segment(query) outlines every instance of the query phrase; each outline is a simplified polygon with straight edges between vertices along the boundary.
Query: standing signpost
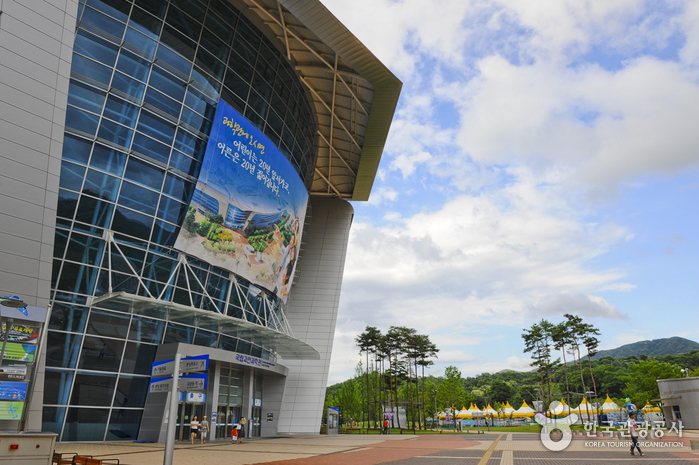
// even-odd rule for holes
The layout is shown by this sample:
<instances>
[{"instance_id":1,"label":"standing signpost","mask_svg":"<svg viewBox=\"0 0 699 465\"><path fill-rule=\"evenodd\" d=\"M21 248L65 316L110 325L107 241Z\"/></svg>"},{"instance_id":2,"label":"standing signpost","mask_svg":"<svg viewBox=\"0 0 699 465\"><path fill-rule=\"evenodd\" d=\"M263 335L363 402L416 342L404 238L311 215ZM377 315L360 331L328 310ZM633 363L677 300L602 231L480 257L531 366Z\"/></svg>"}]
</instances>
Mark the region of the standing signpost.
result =
<instances>
[{"instance_id":1,"label":"standing signpost","mask_svg":"<svg viewBox=\"0 0 699 465\"><path fill-rule=\"evenodd\" d=\"M149 392L168 392L168 404L169 412L167 418L167 426L164 459L163 465L172 465L173 459L177 420L177 410L179 398L178 391L206 391L208 375L204 373L184 375L180 376L180 372L189 373L207 371L209 364L209 356L207 355L185 358L180 354L176 354L175 359L153 363L152 368Z\"/></svg>"}]
</instances>

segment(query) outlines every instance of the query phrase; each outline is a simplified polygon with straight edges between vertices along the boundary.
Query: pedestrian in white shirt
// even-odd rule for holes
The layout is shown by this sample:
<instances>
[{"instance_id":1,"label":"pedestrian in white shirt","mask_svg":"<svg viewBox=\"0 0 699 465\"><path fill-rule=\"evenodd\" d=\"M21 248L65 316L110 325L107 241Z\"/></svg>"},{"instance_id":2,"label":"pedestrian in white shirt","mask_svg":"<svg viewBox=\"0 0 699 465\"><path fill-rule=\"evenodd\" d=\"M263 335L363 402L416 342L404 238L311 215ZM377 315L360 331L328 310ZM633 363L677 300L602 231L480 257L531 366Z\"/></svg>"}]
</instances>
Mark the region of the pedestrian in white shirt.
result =
<instances>
[{"instance_id":1,"label":"pedestrian in white shirt","mask_svg":"<svg viewBox=\"0 0 699 465\"><path fill-rule=\"evenodd\" d=\"M630 454L635 456L634 448L636 448L641 456L645 455L641 450L638 441L639 434L637 424L635 420L635 414L631 413L633 414L629 414L629 417L627 421L627 425L632 442L631 443L631 447Z\"/></svg>"}]
</instances>

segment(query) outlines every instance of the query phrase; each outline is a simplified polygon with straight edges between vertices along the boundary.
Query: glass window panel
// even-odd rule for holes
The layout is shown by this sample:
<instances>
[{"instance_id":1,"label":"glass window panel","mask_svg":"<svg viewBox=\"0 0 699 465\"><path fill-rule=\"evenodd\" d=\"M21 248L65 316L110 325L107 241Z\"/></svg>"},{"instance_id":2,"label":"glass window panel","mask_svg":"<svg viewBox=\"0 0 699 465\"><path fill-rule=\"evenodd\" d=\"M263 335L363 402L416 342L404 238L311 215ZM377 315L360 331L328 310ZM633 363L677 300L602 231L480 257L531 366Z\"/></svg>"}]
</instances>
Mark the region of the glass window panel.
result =
<instances>
[{"instance_id":1,"label":"glass window panel","mask_svg":"<svg viewBox=\"0 0 699 465\"><path fill-rule=\"evenodd\" d=\"M125 341L91 336L85 336L81 353L79 364L79 368L91 370L117 372L119 369ZM111 396L110 400L104 404L91 403L82 405L109 405L111 402ZM71 403L76 404L72 400Z\"/></svg>"},{"instance_id":2,"label":"glass window panel","mask_svg":"<svg viewBox=\"0 0 699 465\"><path fill-rule=\"evenodd\" d=\"M235 23L238 19L234 17L227 17L228 21L224 21L217 16L211 14L211 6L210 8L210 12L207 16L204 23L207 28L215 34L227 44L230 44L235 30ZM202 40L204 37L203 33Z\"/></svg>"},{"instance_id":3,"label":"glass window panel","mask_svg":"<svg viewBox=\"0 0 699 465\"><path fill-rule=\"evenodd\" d=\"M131 9L131 4L124 0L87 0L87 5L99 10L121 21L125 22Z\"/></svg>"},{"instance_id":4,"label":"glass window panel","mask_svg":"<svg viewBox=\"0 0 699 465\"><path fill-rule=\"evenodd\" d=\"M192 40L197 41L201 30L201 24L196 20L183 13L182 11L176 8L169 8L166 18L166 23L172 26L179 31L183 33ZM203 14L200 18L203 19Z\"/></svg>"},{"instance_id":5,"label":"glass window panel","mask_svg":"<svg viewBox=\"0 0 699 465\"><path fill-rule=\"evenodd\" d=\"M194 18L198 21L203 21L206 10L206 8L197 1L185 0L172 0L171 4L176 6L186 13Z\"/></svg>"},{"instance_id":6,"label":"glass window panel","mask_svg":"<svg viewBox=\"0 0 699 465\"><path fill-rule=\"evenodd\" d=\"M138 377L121 375L118 382L113 404L114 407L142 407L144 406L150 383L150 378Z\"/></svg>"},{"instance_id":7,"label":"glass window panel","mask_svg":"<svg viewBox=\"0 0 699 465\"><path fill-rule=\"evenodd\" d=\"M61 290L82 294L91 294L93 289L98 269L84 265L65 262L62 268L61 275L58 287Z\"/></svg>"},{"instance_id":8,"label":"glass window panel","mask_svg":"<svg viewBox=\"0 0 699 465\"><path fill-rule=\"evenodd\" d=\"M119 197L118 204L122 205L143 213L151 215L155 214L159 195L158 193L138 186L129 182L125 181L122 185Z\"/></svg>"},{"instance_id":9,"label":"glass window panel","mask_svg":"<svg viewBox=\"0 0 699 465\"><path fill-rule=\"evenodd\" d=\"M234 46L229 58L228 65L233 71L241 77L244 81L249 83L252 79L253 75L253 70L249 63L239 54L235 52L237 50Z\"/></svg>"},{"instance_id":10,"label":"glass window panel","mask_svg":"<svg viewBox=\"0 0 699 465\"><path fill-rule=\"evenodd\" d=\"M210 132L211 127L212 123L204 118L200 115L185 107L182 111L182 116L181 114L180 120L202 133L207 134Z\"/></svg>"},{"instance_id":11,"label":"glass window panel","mask_svg":"<svg viewBox=\"0 0 699 465\"><path fill-rule=\"evenodd\" d=\"M220 60L226 63L230 49L224 41L215 36L212 32L205 28L202 32L202 35L200 41L200 45L204 47L214 56Z\"/></svg>"},{"instance_id":12,"label":"glass window panel","mask_svg":"<svg viewBox=\"0 0 699 465\"><path fill-rule=\"evenodd\" d=\"M149 83L149 86L157 89L166 95L180 102L184 98L186 82L181 80L159 67L155 66L153 69Z\"/></svg>"},{"instance_id":13,"label":"glass window panel","mask_svg":"<svg viewBox=\"0 0 699 465\"><path fill-rule=\"evenodd\" d=\"M126 148L130 145L133 134L133 130L129 128L107 120L103 120L98 133L98 137L104 140L109 141Z\"/></svg>"},{"instance_id":14,"label":"glass window panel","mask_svg":"<svg viewBox=\"0 0 699 465\"><path fill-rule=\"evenodd\" d=\"M131 322L129 336L129 340L159 344L161 342L165 326L165 322L161 320L157 320L139 316L134 316Z\"/></svg>"},{"instance_id":15,"label":"glass window panel","mask_svg":"<svg viewBox=\"0 0 699 465\"><path fill-rule=\"evenodd\" d=\"M67 405L73 376L73 371L69 371L50 369L46 369L45 374L43 404L50 404Z\"/></svg>"},{"instance_id":16,"label":"glass window panel","mask_svg":"<svg viewBox=\"0 0 699 465\"><path fill-rule=\"evenodd\" d=\"M252 346L251 353L249 353L253 356L260 358L262 354L262 348L259 346Z\"/></svg>"},{"instance_id":17,"label":"glass window panel","mask_svg":"<svg viewBox=\"0 0 699 465\"><path fill-rule=\"evenodd\" d=\"M85 8L85 9L81 18L81 23L86 23L120 40L122 37L124 32L125 24L109 17L91 8Z\"/></svg>"},{"instance_id":18,"label":"glass window panel","mask_svg":"<svg viewBox=\"0 0 699 465\"><path fill-rule=\"evenodd\" d=\"M233 44L232 49L239 54L239 57L243 59L248 65L254 66L255 60L257 55L255 51L250 44L245 41L240 34L240 30L238 30L238 33L235 38ZM242 65L240 62L236 67L241 67Z\"/></svg>"},{"instance_id":19,"label":"glass window panel","mask_svg":"<svg viewBox=\"0 0 699 465\"><path fill-rule=\"evenodd\" d=\"M103 104L104 104L106 93L88 85L71 79L69 89L68 103L75 106L98 114L101 113Z\"/></svg>"},{"instance_id":20,"label":"glass window panel","mask_svg":"<svg viewBox=\"0 0 699 465\"><path fill-rule=\"evenodd\" d=\"M117 176L121 176L124 170L127 158L127 154L99 144L95 144L90 164L91 167L106 171Z\"/></svg>"},{"instance_id":21,"label":"glass window panel","mask_svg":"<svg viewBox=\"0 0 699 465\"><path fill-rule=\"evenodd\" d=\"M138 131L151 136L158 140L162 141L168 144L170 144L174 138L176 127L175 125L149 112L142 111L137 128Z\"/></svg>"},{"instance_id":22,"label":"glass window panel","mask_svg":"<svg viewBox=\"0 0 699 465\"><path fill-rule=\"evenodd\" d=\"M214 55L203 48L200 47L196 59L196 64L205 72L219 80L222 80L226 68L225 64L217 59Z\"/></svg>"},{"instance_id":23,"label":"glass window panel","mask_svg":"<svg viewBox=\"0 0 699 465\"><path fill-rule=\"evenodd\" d=\"M219 343L219 347L224 350L235 352L237 347L238 341L238 339L223 335L221 335Z\"/></svg>"},{"instance_id":24,"label":"glass window panel","mask_svg":"<svg viewBox=\"0 0 699 465\"><path fill-rule=\"evenodd\" d=\"M135 133L134 140L132 146L132 150L138 152L162 163L167 165L171 150L169 146L155 140L140 133Z\"/></svg>"},{"instance_id":25,"label":"glass window panel","mask_svg":"<svg viewBox=\"0 0 699 465\"><path fill-rule=\"evenodd\" d=\"M125 75L115 71L112 83L112 87L124 93L133 97L138 100L141 100L145 91L145 84L135 80Z\"/></svg>"},{"instance_id":26,"label":"glass window panel","mask_svg":"<svg viewBox=\"0 0 699 465\"><path fill-rule=\"evenodd\" d=\"M93 169L89 169L85 181L83 189L83 193L105 200L113 202L116 198L120 183L120 179L100 172Z\"/></svg>"},{"instance_id":27,"label":"glass window panel","mask_svg":"<svg viewBox=\"0 0 699 465\"><path fill-rule=\"evenodd\" d=\"M259 115L263 118L266 117L269 106L267 102L259 95L254 91L250 93L248 101L248 105Z\"/></svg>"},{"instance_id":28,"label":"glass window panel","mask_svg":"<svg viewBox=\"0 0 699 465\"><path fill-rule=\"evenodd\" d=\"M187 205L164 196L160 200L157 217L178 225L183 223L188 207Z\"/></svg>"},{"instance_id":29,"label":"glass window panel","mask_svg":"<svg viewBox=\"0 0 699 465\"><path fill-rule=\"evenodd\" d=\"M243 113L246 105L243 99L242 99L231 91L224 87L221 93L221 98L227 103L237 110L239 113Z\"/></svg>"},{"instance_id":30,"label":"glass window panel","mask_svg":"<svg viewBox=\"0 0 699 465\"><path fill-rule=\"evenodd\" d=\"M163 19L165 15L167 9L168 3L161 0L134 0L134 4L140 7L159 18Z\"/></svg>"},{"instance_id":31,"label":"glass window panel","mask_svg":"<svg viewBox=\"0 0 699 465\"><path fill-rule=\"evenodd\" d=\"M112 76L112 68L100 64L75 53L73 55L71 71L103 84L106 87L108 87Z\"/></svg>"},{"instance_id":32,"label":"glass window panel","mask_svg":"<svg viewBox=\"0 0 699 465\"><path fill-rule=\"evenodd\" d=\"M118 45L105 40L82 29L78 29L76 36L74 47L74 51L93 59L110 67L114 65L118 51Z\"/></svg>"},{"instance_id":33,"label":"glass window panel","mask_svg":"<svg viewBox=\"0 0 699 465\"><path fill-rule=\"evenodd\" d=\"M46 362L46 366L66 368L75 368L82 336L79 335L49 331L47 337Z\"/></svg>"},{"instance_id":34,"label":"glass window panel","mask_svg":"<svg viewBox=\"0 0 699 465\"><path fill-rule=\"evenodd\" d=\"M144 100L144 103L151 105L175 118L179 117L181 106L182 106L181 101L176 101L157 91L153 88L149 87Z\"/></svg>"},{"instance_id":35,"label":"glass window panel","mask_svg":"<svg viewBox=\"0 0 699 465\"><path fill-rule=\"evenodd\" d=\"M242 354L244 354L249 355L252 347L252 345L248 342L241 340L240 340L236 351Z\"/></svg>"},{"instance_id":36,"label":"glass window panel","mask_svg":"<svg viewBox=\"0 0 699 465\"><path fill-rule=\"evenodd\" d=\"M176 240L178 233L178 226L173 225L156 219L151 240L156 243L168 247L172 247Z\"/></svg>"},{"instance_id":37,"label":"glass window panel","mask_svg":"<svg viewBox=\"0 0 699 465\"><path fill-rule=\"evenodd\" d=\"M166 178L163 193L187 204L190 204L194 189L194 184L171 174L167 174Z\"/></svg>"},{"instance_id":38,"label":"glass window panel","mask_svg":"<svg viewBox=\"0 0 699 465\"><path fill-rule=\"evenodd\" d=\"M101 257L104 242L99 238L72 232L65 259L82 263L97 263Z\"/></svg>"},{"instance_id":39,"label":"glass window panel","mask_svg":"<svg viewBox=\"0 0 699 465\"><path fill-rule=\"evenodd\" d=\"M192 109L209 119L213 119L216 108L216 104L212 102L195 89L190 87L187 92L185 100L185 104Z\"/></svg>"},{"instance_id":40,"label":"glass window panel","mask_svg":"<svg viewBox=\"0 0 699 465\"><path fill-rule=\"evenodd\" d=\"M131 25L145 33L145 35L140 32L138 32L130 27L126 29L124 40L126 43L130 44L143 51L148 55L148 59L154 56L157 45L157 33L153 34L147 27L140 27L136 24L132 22ZM147 16L153 20L151 25L149 26L159 30L161 26L160 22L151 16L144 13L143 15ZM148 34L152 37L147 37Z\"/></svg>"},{"instance_id":41,"label":"glass window panel","mask_svg":"<svg viewBox=\"0 0 699 465\"><path fill-rule=\"evenodd\" d=\"M210 332L198 329L196 333L194 341L194 345L198 345L206 347L217 347L218 339L218 333Z\"/></svg>"},{"instance_id":42,"label":"glass window panel","mask_svg":"<svg viewBox=\"0 0 699 465\"><path fill-rule=\"evenodd\" d=\"M177 70L185 76L189 76L191 70L192 64L191 62L181 55L164 46L161 45L158 49L156 56L156 63L161 61L164 63Z\"/></svg>"},{"instance_id":43,"label":"glass window panel","mask_svg":"<svg viewBox=\"0 0 699 465\"><path fill-rule=\"evenodd\" d=\"M64 137L63 148L63 153L62 155L64 159L68 159L83 164L87 164L92 146L92 142L76 136L66 134Z\"/></svg>"},{"instance_id":44,"label":"glass window panel","mask_svg":"<svg viewBox=\"0 0 699 465\"><path fill-rule=\"evenodd\" d=\"M174 151L171 158L170 162L170 166L180 171L196 178L198 178L201 167L201 163L191 158L184 155L177 151Z\"/></svg>"},{"instance_id":45,"label":"glass window panel","mask_svg":"<svg viewBox=\"0 0 699 465\"><path fill-rule=\"evenodd\" d=\"M75 381L70 400L70 405L110 406L116 382L116 375L112 374L98 374L77 372Z\"/></svg>"},{"instance_id":46,"label":"glass window panel","mask_svg":"<svg viewBox=\"0 0 699 465\"><path fill-rule=\"evenodd\" d=\"M213 94L217 95L221 87L221 83L207 72L200 68L199 66L195 65L191 76L194 81L196 85L203 89L209 90Z\"/></svg>"},{"instance_id":47,"label":"glass window panel","mask_svg":"<svg viewBox=\"0 0 699 465\"><path fill-rule=\"evenodd\" d=\"M148 50L142 47L137 43L131 42L148 52L152 54L155 50L155 44L162 26L162 21L147 13L139 8L134 8L130 16L129 26L143 33L153 39L153 50ZM130 32L128 27L125 38L129 42Z\"/></svg>"},{"instance_id":48,"label":"glass window panel","mask_svg":"<svg viewBox=\"0 0 699 465\"><path fill-rule=\"evenodd\" d=\"M115 213L112 228L114 231L147 240L149 238L153 222L153 218L122 207L117 207Z\"/></svg>"},{"instance_id":49,"label":"glass window panel","mask_svg":"<svg viewBox=\"0 0 699 465\"><path fill-rule=\"evenodd\" d=\"M164 173L162 170L156 168L151 165L131 157L126 170L125 178L136 183L159 191L162 185Z\"/></svg>"},{"instance_id":50,"label":"glass window panel","mask_svg":"<svg viewBox=\"0 0 699 465\"><path fill-rule=\"evenodd\" d=\"M69 408L63 433L62 441L103 441L109 413L109 409L73 408Z\"/></svg>"},{"instance_id":51,"label":"glass window panel","mask_svg":"<svg viewBox=\"0 0 699 465\"><path fill-rule=\"evenodd\" d=\"M130 318L127 315L100 310L92 310L87 328L87 333L101 336L125 338L127 333Z\"/></svg>"},{"instance_id":52,"label":"glass window panel","mask_svg":"<svg viewBox=\"0 0 699 465\"><path fill-rule=\"evenodd\" d=\"M64 407L44 407L42 414L42 427L41 431L46 432L52 432L60 435L63 424L66 408Z\"/></svg>"},{"instance_id":53,"label":"glass window panel","mask_svg":"<svg viewBox=\"0 0 699 465\"><path fill-rule=\"evenodd\" d=\"M262 131L264 127L265 123L264 119L255 112L251 106L248 106L244 114L244 116L258 128Z\"/></svg>"},{"instance_id":54,"label":"glass window panel","mask_svg":"<svg viewBox=\"0 0 699 465\"><path fill-rule=\"evenodd\" d=\"M272 88L267 82L260 74L256 72L253 77L252 86L260 95L265 101L269 101L272 93Z\"/></svg>"},{"instance_id":55,"label":"glass window panel","mask_svg":"<svg viewBox=\"0 0 699 465\"><path fill-rule=\"evenodd\" d=\"M122 50L117 63L116 69L140 81L146 81L150 70L150 63L151 62L123 49Z\"/></svg>"},{"instance_id":56,"label":"glass window panel","mask_svg":"<svg viewBox=\"0 0 699 465\"><path fill-rule=\"evenodd\" d=\"M172 323L168 323L165 335L163 342L164 344L172 342L183 342L189 344L191 343L193 338L194 332L194 328L188 326L180 325Z\"/></svg>"},{"instance_id":57,"label":"glass window panel","mask_svg":"<svg viewBox=\"0 0 699 465\"><path fill-rule=\"evenodd\" d=\"M59 196L57 206L57 216L72 219L74 215L77 204L78 198L78 194L73 192L68 191L64 189L59 189Z\"/></svg>"},{"instance_id":58,"label":"glass window panel","mask_svg":"<svg viewBox=\"0 0 699 465\"><path fill-rule=\"evenodd\" d=\"M79 306L56 302L51 306L51 314L48 327L51 329L55 329L63 331L82 332L84 329L87 318L88 312L86 308Z\"/></svg>"},{"instance_id":59,"label":"glass window panel","mask_svg":"<svg viewBox=\"0 0 699 465\"><path fill-rule=\"evenodd\" d=\"M83 111L71 106L68 106L66 112L66 127L91 135L94 135L97 129L99 118L99 116Z\"/></svg>"},{"instance_id":60,"label":"glass window panel","mask_svg":"<svg viewBox=\"0 0 699 465\"><path fill-rule=\"evenodd\" d=\"M123 373L128 373L150 375L152 363L154 361L158 346L133 342L128 342L124 354L124 358L121 371Z\"/></svg>"},{"instance_id":61,"label":"glass window panel","mask_svg":"<svg viewBox=\"0 0 699 465\"><path fill-rule=\"evenodd\" d=\"M84 167L63 160L62 164L59 184L60 187L76 191L80 191L85 171Z\"/></svg>"},{"instance_id":62,"label":"glass window panel","mask_svg":"<svg viewBox=\"0 0 699 465\"><path fill-rule=\"evenodd\" d=\"M254 27L247 18L241 17L237 30L237 34L242 36L255 50L259 47L260 43L260 36Z\"/></svg>"},{"instance_id":63,"label":"glass window panel","mask_svg":"<svg viewBox=\"0 0 699 465\"><path fill-rule=\"evenodd\" d=\"M244 80L235 73L228 72L226 76L224 83L232 92L242 99L246 101L249 91L250 87L249 83Z\"/></svg>"},{"instance_id":64,"label":"glass window panel","mask_svg":"<svg viewBox=\"0 0 699 465\"><path fill-rule=\"evenodd\" d=\"M53 258L62 258L65 251L65 248L67 243L68 231L56 227L54 238Z\"/></svg>"},{"instance_id":65,"label":"glass window panel","mask_svg":"<svg viewBox=\"0 0 699 465\"><path fill-rule=\"evenodd\" d=\"M107 99L104 111L104 116L112 120L129 127L134 128L137 120L139 107L113 95L110 95Z\"/></svg>"},{"instance_id":66,"label":"glass window panel","mask_svg":"<svg viewBox=\"0 0 699 465\"><path fill-rule=\"evenodd\" d=\"M196 47L196 42L185 35L179 32L171 26L166 24L163 28L161 35L161 44L165 44L179 54L183 56L189 61L193 61Z\"/></svg>"},{"instance_id":67,"label":"glass window panel","mask_svg":"<svg viewBox=\"0 0 699 465\"><path fill-rule=\"evenodd\" d=\"M105 441L133 441L137 439L143 410L121 409L114 409L111 414L109 426Z\"/></svg>"},{"instance_id":68,"label":"glass window panel","mask_svg":"<svg viewBox=\"0 0 699 465\"><path fill-rule=\"evenodd\" d=\"M175 139L175 148L184 153L202 162L206 149L206 142L202 139L196 136L182 128L179 128Z\"/></svg>"},{"instance_id":69,"label":"glass window panel","mask_svg":"<svg viewBox=\"0 0 699 465\"><path fill-rule=\"evenodd\" d=\"M155 279L161 282L167 282L171 274L177 263L176 261L170 258L150 253L146 262L146 267L143 275L151 279Z\"/></svg>"}]
</instances>

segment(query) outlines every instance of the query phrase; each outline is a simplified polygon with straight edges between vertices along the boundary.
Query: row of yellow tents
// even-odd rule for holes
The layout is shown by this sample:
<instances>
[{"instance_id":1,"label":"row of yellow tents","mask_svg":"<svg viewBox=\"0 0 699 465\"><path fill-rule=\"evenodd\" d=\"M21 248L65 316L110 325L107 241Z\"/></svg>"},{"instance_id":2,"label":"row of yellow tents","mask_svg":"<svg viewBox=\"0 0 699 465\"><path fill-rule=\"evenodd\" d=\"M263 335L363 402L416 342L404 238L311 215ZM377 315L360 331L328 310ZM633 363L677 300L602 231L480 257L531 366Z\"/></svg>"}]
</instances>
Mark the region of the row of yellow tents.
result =
<instances>
[{"instance_id":1,"label":"row of yellow tents","mask_svg":"<svg viewBox=\"0 0 699 465\"><path fill-rule=\"evenodd\" d=\"M464 405L461 410L457 410L453 413L456 419L474 419L486 416L493 418L526 418L535 416L536 412L524 401L522 405L519 409L514 409L508 401L502 409L498 410L493 409L489 403L486 408L481 409L476 405L472 403L467 410ZM547 416L551 416L564 417L570 414L587 415L596 415L597 413L618 412L621 408L608 396L598 410L593 405L588 403L584 398L578 407L574 408L570 408L563 400L554 408L547 412ZM648 402L642 410L642 413L661 412L661 408L652 406ZM441 413L437 417L442 420L446 419L447 413Z\"/></svg>"}]
</instances>

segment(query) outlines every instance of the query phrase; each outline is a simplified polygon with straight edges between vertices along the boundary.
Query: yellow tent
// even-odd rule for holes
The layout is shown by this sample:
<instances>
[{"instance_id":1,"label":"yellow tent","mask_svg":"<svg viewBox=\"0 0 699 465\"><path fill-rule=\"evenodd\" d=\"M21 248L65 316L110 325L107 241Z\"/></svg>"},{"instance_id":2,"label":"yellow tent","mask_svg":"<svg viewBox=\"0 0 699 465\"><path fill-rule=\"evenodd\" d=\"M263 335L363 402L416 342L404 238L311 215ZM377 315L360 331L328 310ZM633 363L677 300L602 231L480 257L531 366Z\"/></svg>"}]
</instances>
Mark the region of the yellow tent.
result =
<instances>
[{"instance_id":1,"label":"yellow tent","mask_svg":"<svg viewBox=\"0 0 699 465\"><path fill-rule=\"evenodd\" d=\"M587 402L585 398L583 398L579 406L574 409L570 410L570 413L575 413L581 415L590 415L597 414L597 409L593 406Z\"/></svg>"},{"instance_id":2,"label":"yellow tent","mask_svg":"<svg viewBox=\"0 0 699 465\"><path fill-rule=\"evenodd\" d=\"M456 416L457 419L470 419L472 418L472 414L470 412L470 408L466 410L465 406L462 406L462 410L457 413Z\"/></svg>"},{"instance_id":3,"label":"yellow tent","mask_svg":"<svg viewBox=\"0 0 699 465\"><path fill-rule=\"evenodd\" d=\"M620 409L619 405L617 404L607 395L606 399L601 408L603 412L608 412L619 411Z\"/></svg>"},{"instance_id":4,"label":"yellow tent","mask_svg":"<svg viewBox=\"0 0 699 465\"><path fill-rule=\"evenodd\" d=\"M571 413L571 409L562 398L560 403L555 409L551 409L545 414L549 417L557 416L555 417L563 417L567 416Z\"/></svg>"},{"instance_id":5,"label":"yellow tent","mask_svg":"<svg viewBox=\"0 0 699 465\"><path fill-rule=\"evenodd\" d=\"M527 405L526 401L523 401L522 407L514 412L512 416L515 418L520 418L531 417L535 416L536 413L534 409L533 409Z\"/></svg>"},{"instance_id":6,"label":"yellow tent","mask_svg":"<svg viewBox=\"0 0 699 465\"><path fill-rule=\"evenodd\" d=\"M662 411L660 407L649 405L651 404L647 401L647 405L643 407L642 412L643 413L650 413L654 412L658 413L662 413Z\"/></svg>"}]
</instances>

